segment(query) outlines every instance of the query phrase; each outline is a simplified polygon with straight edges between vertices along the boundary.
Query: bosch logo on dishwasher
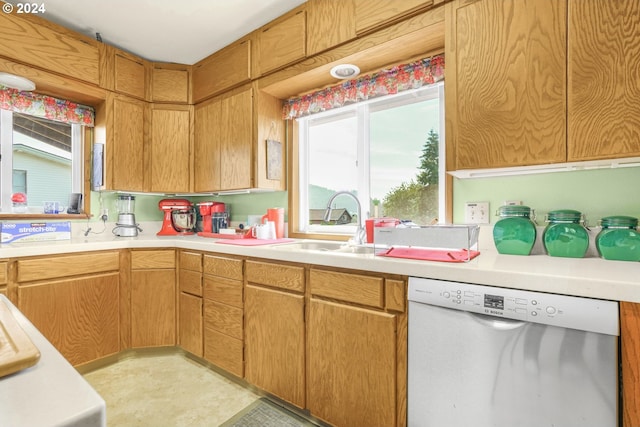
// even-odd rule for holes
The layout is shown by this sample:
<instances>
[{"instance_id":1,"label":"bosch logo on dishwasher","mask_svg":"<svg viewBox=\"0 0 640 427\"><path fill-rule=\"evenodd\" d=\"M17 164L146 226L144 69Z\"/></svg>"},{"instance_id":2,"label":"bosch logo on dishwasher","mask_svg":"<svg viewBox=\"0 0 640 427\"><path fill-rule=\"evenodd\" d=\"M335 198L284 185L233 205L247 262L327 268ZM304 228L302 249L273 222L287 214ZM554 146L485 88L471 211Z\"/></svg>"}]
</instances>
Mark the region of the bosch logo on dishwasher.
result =
<instances>
[{"instance_id":1,"label":"bosch logo on dishwasher","mask_svg":"<svg viewBox=\"0 0 640 427\"><path fill-rule=\"evenodd\" d=\"M484 301L485 313L488 314L500 316L504 316L503 311L498 310L504 310L504 297L502 296L492 295L488 294L484 294Z\"/></svg>"}]
</instances>

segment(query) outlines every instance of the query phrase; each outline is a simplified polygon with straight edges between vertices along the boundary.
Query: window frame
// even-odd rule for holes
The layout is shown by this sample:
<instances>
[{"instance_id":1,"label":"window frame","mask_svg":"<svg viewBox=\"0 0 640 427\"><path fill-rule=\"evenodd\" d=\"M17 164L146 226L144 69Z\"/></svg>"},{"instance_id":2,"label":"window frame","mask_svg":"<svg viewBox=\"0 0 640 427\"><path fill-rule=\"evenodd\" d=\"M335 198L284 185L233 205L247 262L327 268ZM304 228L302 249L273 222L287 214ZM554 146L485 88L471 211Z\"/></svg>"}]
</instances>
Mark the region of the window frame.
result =
<instances>
[{"instance_id":1,"label":"window frame","mask_svg":"<svg viewBox=\"0 0 640 427\"><path fill-rule=\"evenodd\" d=\"M345 227L341 233L336 233L336 226L332 226L333 233L324 232L314 226L304 231L302 221L308 221L308 205L302 205L302 199L303 189L309 188L306 174L301 173L307 166L305 162L300 160L300 156L305 154L305 148L299 136L301 131L305 131L305 125L296 120L287 120L287 131L290 142L289 147L290 166L288 175L289 233L290 237L318 239L346 240L352 236L355 225ZM439 134L440 138L439 151L439 168L440 180L439 203L440 223L450 223L452 215L451 211L452 181L446 174L445 124L444 109L445 98L444 91L444 81L435 84L362 102L338 109L320 113L302 118L307 121L312 120L321 121L329 117L352 110L365 109L369 111L379 111L388 107L392 104L399 106L410 104L400 98L420 96L420 92L434 91L435 95L430 98L439 98ZM369 214L369 182L368 178L362 182L364 174L360 174L358 188L358 198L362 207L363 218L359 220L364 227L364 220ZM364 167L369 171L369 144L362 144L358 143L358 161L365 162ZM368 113L362 123L358 123L358 138L368 138ZM360 191L366 187L366 194ZM425 95L424 100L431 99ZM306 209L306 215L301 209ZM386 104L383 109L379 106Z\"/></svg>"},{"instance_id":2,"label":"window frame","mask_svg":"<svg viewBox=\"0 0 640 427\"><path fill-rule=\"evenodd\" d=\"M0 166L0 218L16 219L43 218L78 218L78 214L46 214L38 212L13 213L11 209L11 201L13 174L13 167L1 167L13 159L13 111L0 109L0 154L3 162ZM90 211L87 195L87 183L85 178L88 142L92 137L92 128L79 124L68 123L71 127L72 142L71 162L72 168L71 193L82 193L83 201L81 214L86 217ZM12 144L2 144L2 141L10 140Z\"/></svg>"}]
</instances>

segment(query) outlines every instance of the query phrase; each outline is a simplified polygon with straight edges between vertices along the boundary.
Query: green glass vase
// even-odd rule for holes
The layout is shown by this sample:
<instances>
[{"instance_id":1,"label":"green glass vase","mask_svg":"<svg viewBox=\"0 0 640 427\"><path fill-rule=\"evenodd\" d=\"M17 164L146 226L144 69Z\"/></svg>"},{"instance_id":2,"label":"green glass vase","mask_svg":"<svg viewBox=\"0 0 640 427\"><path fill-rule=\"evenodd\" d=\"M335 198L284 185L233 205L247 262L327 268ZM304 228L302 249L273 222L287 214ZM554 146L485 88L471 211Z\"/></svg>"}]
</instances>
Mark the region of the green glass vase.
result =
<instances>
[{"instance_id":1,"label":"green glass vase","mask_svg":"<svg viewBox=\"0 0 640 427\"><path fill-rule=\"evenodd\" d=\"M605 259L610 260L635 261L640 261L640 234L637 230L638 222L637 218L626 216L610 216L601 219L600 224L602 228L596 238L596 247L600 256Z\"/></svg>"},{"instance_id":2,"label":"green glass vase","mask_svg":"<svg viewBox=\"0 0 640 427\"><path fill-rule=\"evenodd\" d=\"M585 255L589 245L589 235L584 225L584 218L581 212L573 210L558 210L547 213L547 225L543 233L543 243L546 251L549 256L575 258L581 258Z\"/></svg>"},{"instance_id":3,"label":"green glass vase","mask_svg":"<svg viewBox=\"0 0 640 427\"><path fill-rule=\"evenodd\" d=\"M536 238L536 227L531 218L531 209L527 206L516 205L514 206L503 206L499 208L497 214L501 219L496 222L493 229L493 240L499 254L522 255L529 255L534 245Z\"/></svg>"}]
</instances>

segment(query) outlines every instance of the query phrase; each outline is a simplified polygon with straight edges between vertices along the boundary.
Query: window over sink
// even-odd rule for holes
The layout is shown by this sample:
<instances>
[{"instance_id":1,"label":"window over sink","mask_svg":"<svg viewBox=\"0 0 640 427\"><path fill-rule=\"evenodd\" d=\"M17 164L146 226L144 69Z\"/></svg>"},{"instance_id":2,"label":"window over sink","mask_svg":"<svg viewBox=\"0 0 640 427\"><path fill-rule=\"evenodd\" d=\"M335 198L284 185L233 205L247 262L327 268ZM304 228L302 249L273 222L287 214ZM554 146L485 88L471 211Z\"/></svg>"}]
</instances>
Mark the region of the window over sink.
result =
<instances>
[{"instance_id":1,"label":"window over sink","mask_svg":"<svg viewBox=\"0 0 640 427\"><path fill-rule=\"evenodd\" d=\"M442 82L429 86L354 104L297 119L298 123L297 147L299 171L297 184L299 191L296 231L303 233L340 234L354 234L358 220L356 203L351 197L339 196L333 201L330 219L324 217L329 199L337 191L349 191L358 197L364 217L393 217L421 224L429 224L445 218L444 189L444 88Z\"/></svg>"}]
</instances>

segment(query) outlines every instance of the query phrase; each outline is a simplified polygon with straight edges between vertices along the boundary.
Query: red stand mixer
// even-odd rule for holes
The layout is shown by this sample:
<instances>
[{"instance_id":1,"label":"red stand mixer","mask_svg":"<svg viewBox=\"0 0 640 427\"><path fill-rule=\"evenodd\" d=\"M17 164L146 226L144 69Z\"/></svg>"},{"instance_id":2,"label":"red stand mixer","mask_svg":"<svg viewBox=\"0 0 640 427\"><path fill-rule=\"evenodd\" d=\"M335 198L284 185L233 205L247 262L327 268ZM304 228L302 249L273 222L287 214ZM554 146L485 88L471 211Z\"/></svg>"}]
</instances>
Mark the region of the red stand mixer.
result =
<instances>
[{"instance_id":1,"label":"red stand mixer","mask_svg":"<svg viewBox=\"0 0 640 427\"><path fill-rule=\"evenodd\" d=\"M189 200L183 199L161 199L158 204L159 209L164 212L163 223L160 231L156 235L163 236L189 235L194 234L196 215L193 205Z\"/></svg>"}]
</instances>

